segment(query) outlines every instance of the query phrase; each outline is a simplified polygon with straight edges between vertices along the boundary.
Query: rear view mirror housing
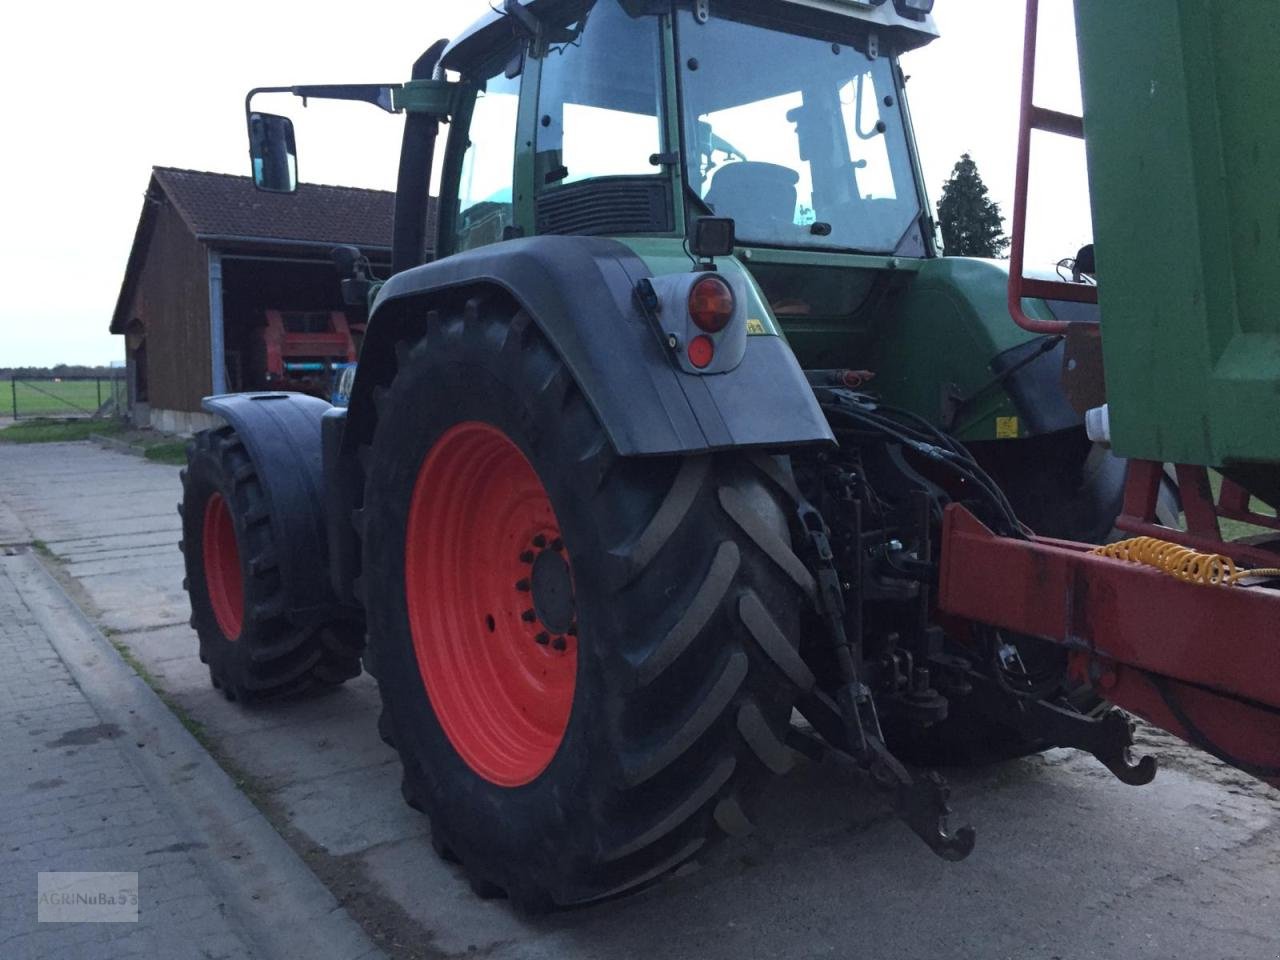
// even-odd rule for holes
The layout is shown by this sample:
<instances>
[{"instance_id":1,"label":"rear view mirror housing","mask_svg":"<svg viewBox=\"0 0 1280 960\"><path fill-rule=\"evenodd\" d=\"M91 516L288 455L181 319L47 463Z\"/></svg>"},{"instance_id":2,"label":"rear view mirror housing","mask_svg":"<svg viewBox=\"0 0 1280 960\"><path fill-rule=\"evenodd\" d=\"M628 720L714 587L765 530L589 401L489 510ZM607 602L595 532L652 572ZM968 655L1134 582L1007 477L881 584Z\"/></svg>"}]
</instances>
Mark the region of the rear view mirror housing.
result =
<instances>
[{"instance_id":1,"label":"rear view mirror housing","mask_svg":"<svg viewBox=\"0 0 1280 960\"><path fill-rule=\"evenodd\" d=\"M251 112L248 117L248 128L253 179L256 187L263 191L281 193L294 193L298 185L296 145L292 121L286 117L267 113Z\"/></svg>"}]
</instances>

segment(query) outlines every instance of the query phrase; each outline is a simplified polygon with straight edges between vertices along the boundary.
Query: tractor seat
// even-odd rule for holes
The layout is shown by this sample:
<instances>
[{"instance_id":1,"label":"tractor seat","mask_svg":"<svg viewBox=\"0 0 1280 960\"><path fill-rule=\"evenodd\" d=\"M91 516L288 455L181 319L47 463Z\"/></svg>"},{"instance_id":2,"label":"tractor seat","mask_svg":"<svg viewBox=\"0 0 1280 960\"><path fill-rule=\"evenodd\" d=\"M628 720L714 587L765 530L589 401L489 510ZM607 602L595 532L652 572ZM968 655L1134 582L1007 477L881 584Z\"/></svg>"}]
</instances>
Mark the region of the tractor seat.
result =
<instances>
[{"instance_id":1,"label":"tractor seat","mask_svg":"<svg viewBox=\"0 0 1280 960\"><path fill-rule=\"evenodd\" d=\"M773 232L780 225L794 225L796 212L798 172L784 166L763 162L739 161L720 167L715 174L704 200L718 216L735 218L740 232L750 233L752 226Z\"/></svg>"}]
</instances>

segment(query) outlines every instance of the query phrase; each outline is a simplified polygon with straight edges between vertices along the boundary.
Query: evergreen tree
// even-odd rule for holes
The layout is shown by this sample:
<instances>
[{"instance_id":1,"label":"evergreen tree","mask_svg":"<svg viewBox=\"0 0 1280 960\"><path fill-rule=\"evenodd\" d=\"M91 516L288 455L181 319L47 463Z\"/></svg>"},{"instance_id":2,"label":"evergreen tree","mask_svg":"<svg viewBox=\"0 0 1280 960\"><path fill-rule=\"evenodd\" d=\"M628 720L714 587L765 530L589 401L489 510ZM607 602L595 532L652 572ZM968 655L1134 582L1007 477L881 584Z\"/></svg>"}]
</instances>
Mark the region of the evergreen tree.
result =
<instances>
[{"instance_id":1,"label":"evergreen tree","mask_svg":"<svg viewBox=\"0 0 1280 960\"><path fill-rule=\"evenodd\" d=\"M954 168L951 177L943 187L938 213L946 254L952 256L966 256L995 258L1003 255L1011 241L1003 233L1004 220L998 204L989 199L988 191L971 156L965 152Z\"/></svg>"}]
</instances>

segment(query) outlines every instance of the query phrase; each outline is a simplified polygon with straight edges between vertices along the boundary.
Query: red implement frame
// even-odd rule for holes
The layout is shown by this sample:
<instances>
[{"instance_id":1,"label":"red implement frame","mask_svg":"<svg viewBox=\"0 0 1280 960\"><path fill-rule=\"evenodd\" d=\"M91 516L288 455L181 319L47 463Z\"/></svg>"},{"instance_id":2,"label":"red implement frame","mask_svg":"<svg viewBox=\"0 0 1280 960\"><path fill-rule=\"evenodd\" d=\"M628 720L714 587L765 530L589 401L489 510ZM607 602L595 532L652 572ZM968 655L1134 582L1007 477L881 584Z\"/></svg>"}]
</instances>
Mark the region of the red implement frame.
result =
<instances>
[{"instance_id":1,"label":"red implement frame","mask_svg":"<svg viewBox=\"0 0 1280 960\"><path fill-rule=\"evenodd\" d=\"M942 534L939 609L952 616L1022 634L1048 638L1068 648L1072 675L1094 687L1103 697L1245 771L1280 787L1280 591L1258 587L1214 587L1185 582L1153 568L1094 555L1089 546L1040 538L1021 540L996 536L962 506L947 507ZM1197 550L1225 554L1247 566L1280 567L1280 553L1254 542L1223 542L1219 519L1233 518L1280 531L1280 520L1253 513L1248 492L1227 479L1215 504L1206 467L1176 466L1188 531L1160 527L1155 516L1165 465L1142 460L1130 463L1123 513L1116 526L1129 533L1172 541ZM1021 308L1024 297L1098 303L1096 286L1025 279L1024 262L1032 130L1085 139L1084 119L1034 105L1039 0L1027 0L1020 122L1008 293L1009 313L1021 328L1039 335L1066 335L1068 322L1030 319Z\"/></svg>"},{"instance_id":2,"label":"red implement frame","mask_svg":"<svg viewBox=\"0 0 1280 960\"><path fill-rule=\"evenodd\" d=\"M1280 591L1258 587L1214 587L1185 582L1149 567L1094 555L1086 545L1044 539L1020 540L996 536L962 506L947 507L942 538L939 608L955 617L1056 641L1070 650L1073 674L1094 686L1102 696L1269 783L1280 787Z\"/></svg>"},{"instance_id":3,"label":"red implement frame","mask_svg":"<svg viewBox=\"0 0 1280 960\"><path fill-rule=\"evenodd\" d=\"M1188 530L1182 531L1159 525L1156 510L1165 469L1164 464L1150 461L1130 461L1122 513L1116 520L1116 528L1136 536L1149 536L1177 543L1199 551L1225 555L1244 565L1273 568L1280 567L1280 518L1257 513L1250 508L1251 496L1247 490L1224 477L1218 501L1214 500L1207 467L1180 464L1174 467ZM1231 519L1278 531L1269 543L1223 540L1220 519Z\"/></svg>"},{"instance_id":4,"label":"red implement frame","mask_svg":"<svg viewBox=\"0 0 1280 960\"><path fill-rule=\"evenodd\" d=\"M1008 310L1019 327L1036 334L1061 335L1066 333L1069 323L1065 321L1035 319L1027 316L1022 307L1023 297L1090 303L1098 303L1097 287L1091 285L1029 279L1024 276L1024 263L1032 130L1040 130L1084 140L1084 120L1080 117L1036 106L1034 102L1039 0L1027 0L1020 119L1008 290Z\"/></svg>"}]
</instances>

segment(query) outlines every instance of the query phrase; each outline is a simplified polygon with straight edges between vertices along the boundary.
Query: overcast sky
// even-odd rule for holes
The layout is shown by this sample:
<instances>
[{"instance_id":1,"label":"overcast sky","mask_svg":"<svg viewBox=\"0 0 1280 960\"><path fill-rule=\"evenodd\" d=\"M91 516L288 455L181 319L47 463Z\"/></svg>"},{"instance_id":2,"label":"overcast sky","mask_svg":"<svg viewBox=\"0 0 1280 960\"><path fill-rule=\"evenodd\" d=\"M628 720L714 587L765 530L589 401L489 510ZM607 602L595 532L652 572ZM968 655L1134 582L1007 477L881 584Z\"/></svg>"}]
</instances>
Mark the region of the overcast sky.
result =
<instances>
[{"instance_id":1,"label":"overcast sky","mask_svg":"<svg viewBox=\"0 0 1280 960\"><path fill-rule=\"evenodd\" d=\"M0 366L105 363L123 358L123 343L107 332L152 164L247 174L242 98L251 86L331 82L391 82L406 78L411 63L434 39L455 35L484 12L487 0L388 0L371 6L314 0L304 5L225 0L213 6L139 0L83 3L54 1L11 7L0 40L0 73L7 146L0 154ZM936 0L942 39L905 59L911 106L933 203L959 154L970 152L1005 215L1011 215L1024 0ZM303 180L392 189L402 121L365 105L317 104L304 111L293 98ZM1038 135L1028 254L1033 265L1050 265L1090 238L1083 147L1051 136ZM1070 0L1044 3L1038 100L1045 106L1080 111Z\"/></svg>"}]
</instances>

